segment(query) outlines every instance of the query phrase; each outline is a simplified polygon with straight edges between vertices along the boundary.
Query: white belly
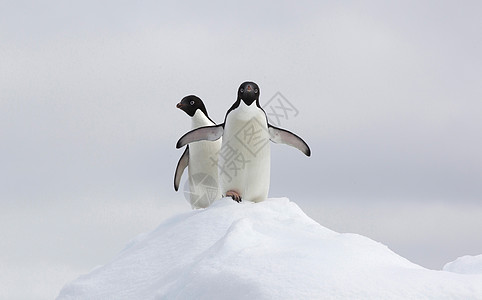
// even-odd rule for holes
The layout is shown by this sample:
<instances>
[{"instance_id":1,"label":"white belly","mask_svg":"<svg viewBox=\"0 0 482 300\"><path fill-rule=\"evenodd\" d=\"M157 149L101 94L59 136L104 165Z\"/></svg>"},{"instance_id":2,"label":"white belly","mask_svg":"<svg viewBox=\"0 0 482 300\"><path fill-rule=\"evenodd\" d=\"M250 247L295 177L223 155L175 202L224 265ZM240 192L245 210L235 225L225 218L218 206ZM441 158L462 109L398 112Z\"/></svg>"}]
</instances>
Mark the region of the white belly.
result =
<instances>
[{"instance_id":1,"label":"white belly","mask_svg":"<svg viewBox=\"0 0 482 300\"><path fill-rule=\"evenodd\" d=\"M268 194L270 179L270 145L266 117L263 111L256 106L255 103L248 107L241 101L240 106L228 114L225 124L221 150L219 156L219 176L220 184L223 195L228 191L233 190L240 194L243 200L247 201L258 202L263 201L267 198Z\"/></svg>"},{"instance_id":2,"label":"white belly","mask_svg":"<svg viewBox=\"0 0 482 300\"><path fill-rule=\"evenodd\" d=\"M212 142L210 141L202 141L189 144L189 159L188 172L189 180L190 200L192 208L203 208L207 207L216 200L221 198L221 193L219 186L217 160L217 154L221 146L221 140Z\"/></svg>"},{"instance_id":3,"label":"white belly","mask_svg":"<svg viewBox=\"0 0 482 300\"><path fill-rule=\"evenodd\" d=\"M221 198L221 190L219 189L218 168L217 156L221 146L221 139L216 141L204 141L194 142L189 144L189 162L188 166L189 188L189 197L192 208L203 208L207 207L216 200ZM198 110L192 118L192 128L194 129L203 126L215 125Z\"/></svg>"}]
</instances>

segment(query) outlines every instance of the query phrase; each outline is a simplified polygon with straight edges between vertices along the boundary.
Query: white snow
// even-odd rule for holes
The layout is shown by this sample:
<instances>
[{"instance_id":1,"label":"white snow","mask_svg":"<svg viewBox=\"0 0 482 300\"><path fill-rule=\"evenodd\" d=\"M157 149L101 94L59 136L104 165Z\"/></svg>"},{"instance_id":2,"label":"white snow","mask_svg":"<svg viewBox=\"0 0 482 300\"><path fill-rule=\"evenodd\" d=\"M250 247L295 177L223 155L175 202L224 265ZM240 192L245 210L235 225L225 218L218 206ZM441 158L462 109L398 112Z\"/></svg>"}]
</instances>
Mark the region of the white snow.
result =
<instances>
[{"instance_id":1,"label":"white snow","mask_svg":"<svg viewBox=\"0 0 482 300\"><path fill-rule=\"evenodd\" d=\"M453 272L463 274L482 274L482 255L472 256L466 255L468 256L459 257L454 261L446 264L443 268L444 272L445 271Z\"/></svg>"},{"instance_id":2,"label":"white snow","mask_svg":"<svg viewBox=\"0 0 482 300\"><path fill-rule=\"evenodd\" d=\"M67 284L60 292L58 299L269 299L482 299L482 274L458 274L450 272L429 270L412 263L393 252L384 245L357 234L340 234L323 227L305 215L297 205L285 198L268 200L260 203L236 203L230 199L223 199L214 203L211 207L182 214L163 223L155 230L134 240L110 262Z\"/></svg>"}]
</instances>

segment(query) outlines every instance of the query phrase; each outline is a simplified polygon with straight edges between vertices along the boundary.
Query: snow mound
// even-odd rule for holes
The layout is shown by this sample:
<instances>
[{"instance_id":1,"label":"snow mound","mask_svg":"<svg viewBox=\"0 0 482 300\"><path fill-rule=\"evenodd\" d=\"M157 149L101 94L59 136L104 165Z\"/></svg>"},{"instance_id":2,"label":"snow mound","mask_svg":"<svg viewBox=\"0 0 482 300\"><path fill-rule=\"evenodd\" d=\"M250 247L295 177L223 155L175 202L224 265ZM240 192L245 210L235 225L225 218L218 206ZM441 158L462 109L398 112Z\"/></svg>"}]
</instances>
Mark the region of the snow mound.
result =
<instances>
[{"instance_id":1,"label":"snow mound","mask_svg":"<svg viewBox=\"0 0 482 300\"><path fill-rule=\"evenodd\" d=\"M221 199L207 209L192 211L166 221L153 231L134 240L113 260L66 285L60 292L58 299L274 299L466 299L482 298L482 275L464 275L448 272L427 270L399 256L380 243L356 234L340 234L323 227L305 215L297 205L285 198L268 200L260 203L236 203L230 199Z\"/></svg>"},{"instance_id":2,"label":"snow mound","mask_svg":"<svg viewBox=\"0 0 482 300\"><path fill-rule=\"evenodd\" d=\"M453 272L461 274L482 274L482 255L472 256L466 255L468 256L459 257L454 261L446 264L443 268L444 272L445 271Z\"/></svg>"}]
</instances>

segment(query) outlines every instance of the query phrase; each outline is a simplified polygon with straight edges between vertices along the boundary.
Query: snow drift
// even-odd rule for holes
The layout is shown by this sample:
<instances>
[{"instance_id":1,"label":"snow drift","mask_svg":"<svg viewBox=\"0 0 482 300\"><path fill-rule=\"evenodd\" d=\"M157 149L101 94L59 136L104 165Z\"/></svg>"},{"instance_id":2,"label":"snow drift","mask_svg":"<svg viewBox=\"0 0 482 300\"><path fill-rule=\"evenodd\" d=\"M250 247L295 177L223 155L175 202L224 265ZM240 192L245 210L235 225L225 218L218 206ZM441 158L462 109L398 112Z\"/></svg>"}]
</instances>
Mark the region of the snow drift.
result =
<instances>
[{"instance_id":1,"label":"snow drift","mask_svg":"<svg viewBox=\"0 0 482 300\"><path fill-rule=\"evenodd\" d=\"M454 261L446 264L443 269L444 271L448 271L463 274L482 274L482 255L472 256L467 255L467 256L460 257Z\"/></svg>"},{"instance_id":2,"label":"snow drift","mask_svg":"<svg viewBox=\"0 0 482 300\"><path fill-rule=\"evenodd\" d=\"M207 209L192 211L166 221L153 231L134 240L113 260L68 284L61 290L58 299L348 299L482 299L482 274L464 275L450 272L429 270L408 261L381 244L357 234L340 234L323 227L305 215L297 205L287 199L272 199L259 203L236 203L230 199L221 199Z\"/></svg>"}]
</instances>

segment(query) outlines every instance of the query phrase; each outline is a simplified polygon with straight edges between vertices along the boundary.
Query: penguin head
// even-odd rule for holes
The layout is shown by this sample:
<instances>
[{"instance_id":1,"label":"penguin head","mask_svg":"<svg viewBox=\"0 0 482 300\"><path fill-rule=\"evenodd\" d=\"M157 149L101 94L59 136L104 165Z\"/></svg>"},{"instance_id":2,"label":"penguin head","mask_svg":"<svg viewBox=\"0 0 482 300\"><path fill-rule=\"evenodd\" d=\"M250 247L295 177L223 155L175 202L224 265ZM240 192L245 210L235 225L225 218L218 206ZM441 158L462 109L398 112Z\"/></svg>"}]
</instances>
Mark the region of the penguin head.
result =
<instances>
[{"instance_id":1,"label":"penguin head","mask_svg":"<svg viewBox=\"0 0 482 300\"><path fill-rule=\"evenodd\" d=\"M249 106L254 102L259 100L259 96L260 92L259 88L257 84L253 82L245 82L240 85L240 86L238 90L238 100L241 100L245 102L245 104Z\"/></svg>"},{"instance_id":2,"label":"penguin head","mask_svg":"<svg viewBox=\"0 0 482 300\"><path fill-rule=\"evenodd\" d=\"M196 110L200 109L206 116L208 116L207 111L203 102L200 98L194 95L190 95L185 97L175 106L178 108L182 110L187 113L190 117L193 117L196 111Z\"/></svg>"}]
</instances>

